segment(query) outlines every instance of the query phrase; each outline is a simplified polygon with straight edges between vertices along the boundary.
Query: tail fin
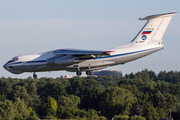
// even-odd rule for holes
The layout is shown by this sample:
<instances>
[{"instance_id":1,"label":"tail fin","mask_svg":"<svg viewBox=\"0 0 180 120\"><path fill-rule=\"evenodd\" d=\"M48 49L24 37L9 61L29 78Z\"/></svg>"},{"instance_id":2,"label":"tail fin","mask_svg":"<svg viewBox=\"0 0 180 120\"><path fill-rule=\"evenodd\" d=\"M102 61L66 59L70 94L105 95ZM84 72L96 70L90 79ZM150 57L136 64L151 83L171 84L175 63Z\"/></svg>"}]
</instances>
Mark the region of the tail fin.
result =
<instances>
[{"instance_id":1,"label":"tail fin","mask_svg":"<svg viewBox=\"0 0 180 120\"><path fill-rule=\"evenodd\" d=\"M176 12L172 12L174 13L169 13L154 15L147 16L139 18L139 20L147 20L147 22L137 35L131 42L132 45L141 44L148 44L152 42L154 43L158 43L162 41L163 40L161 40L166 30L173 15L175 15Z\"/></svg>"}]
</instances>

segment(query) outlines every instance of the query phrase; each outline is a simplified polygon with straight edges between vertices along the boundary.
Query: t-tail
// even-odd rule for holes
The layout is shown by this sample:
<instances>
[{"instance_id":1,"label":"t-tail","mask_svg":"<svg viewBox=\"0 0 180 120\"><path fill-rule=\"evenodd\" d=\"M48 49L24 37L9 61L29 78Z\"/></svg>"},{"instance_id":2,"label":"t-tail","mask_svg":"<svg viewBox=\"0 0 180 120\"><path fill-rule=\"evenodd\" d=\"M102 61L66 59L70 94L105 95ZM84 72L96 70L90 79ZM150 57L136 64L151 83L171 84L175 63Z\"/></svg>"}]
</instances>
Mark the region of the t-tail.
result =
<instances>
[{"instance_id":1,"label":"t-tail","mask_svg":"<svg viewBox=\"0 0 180 120\"><path fill-rule=\"evenodd\" d=\"M176 12L171 12L173 13L168 13L162 14L152 15L139 18L139 20L147 20L147 22L140 31L135 38L131 41L131 45L149 44L161 44L162 40L162 38L166 30L173 15L175 15Z\"/></svg>"}]
</instances>

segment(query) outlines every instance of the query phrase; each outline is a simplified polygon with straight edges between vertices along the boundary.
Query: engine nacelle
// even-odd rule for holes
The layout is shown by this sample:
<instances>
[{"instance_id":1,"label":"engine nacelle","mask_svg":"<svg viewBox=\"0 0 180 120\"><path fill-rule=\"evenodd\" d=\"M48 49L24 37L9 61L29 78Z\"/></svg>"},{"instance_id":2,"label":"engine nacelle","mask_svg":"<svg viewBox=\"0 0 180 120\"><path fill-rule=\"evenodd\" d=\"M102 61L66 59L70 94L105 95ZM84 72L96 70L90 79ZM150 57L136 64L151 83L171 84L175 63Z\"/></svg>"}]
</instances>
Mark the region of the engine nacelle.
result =
<instances>
[{"instance_id":1,"label":"engine nacelle","mask_svg":"<svg viewBox=\"0 0 180 120\"><path fill-rule=\"evenodd\" d=\"M47 64L50 65L59 65L66 64L64 65L72 64L77 62L79 61L72 59L75 57L69 56L63 56L65 57L56 58L52 58L47 60Z\"/></svg>"}]
</instances>

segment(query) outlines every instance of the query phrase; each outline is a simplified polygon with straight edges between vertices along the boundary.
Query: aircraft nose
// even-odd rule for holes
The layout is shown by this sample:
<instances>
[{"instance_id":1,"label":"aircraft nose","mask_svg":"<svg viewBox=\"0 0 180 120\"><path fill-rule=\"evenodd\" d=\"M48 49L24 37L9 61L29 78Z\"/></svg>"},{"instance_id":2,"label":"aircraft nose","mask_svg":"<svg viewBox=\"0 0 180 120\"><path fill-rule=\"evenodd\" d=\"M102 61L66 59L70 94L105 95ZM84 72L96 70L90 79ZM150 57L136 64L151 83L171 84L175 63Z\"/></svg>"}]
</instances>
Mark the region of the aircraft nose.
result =
<instances>
[{"instance_id":1,"label":"aircraft nose","mask_svg":"<svg viewBox=\"0 0 180 120\"><path fill-rule=\"evenodd\" d=\"M7 63L3 65L4 69L7 69Z\"/></svg>"}]
</instances>

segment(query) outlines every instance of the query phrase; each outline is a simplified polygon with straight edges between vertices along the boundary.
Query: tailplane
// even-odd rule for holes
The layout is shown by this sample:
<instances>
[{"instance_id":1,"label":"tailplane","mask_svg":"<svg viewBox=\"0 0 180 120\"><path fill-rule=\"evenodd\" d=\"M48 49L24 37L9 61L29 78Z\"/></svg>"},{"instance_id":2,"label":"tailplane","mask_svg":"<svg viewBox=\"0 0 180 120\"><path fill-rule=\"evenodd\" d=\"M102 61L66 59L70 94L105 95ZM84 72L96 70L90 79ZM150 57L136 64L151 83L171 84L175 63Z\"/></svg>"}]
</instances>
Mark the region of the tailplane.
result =
<instances>
[{"instance_id":1,"label":"tailplane","mask_svg":"<svg viewBox=\"0 0 180 120\"><path fill-rule=\"evenodd\" d=\"M139 18L139 20L147 20L147 22L137 35L131 42L131 45L142 44L147 44L151 43L160 44L162 40L162 38L173 15L175 15L176 12L171 12L173 13L169 13L154 15L152 15Z\"/></svg>"}]
</instances>

